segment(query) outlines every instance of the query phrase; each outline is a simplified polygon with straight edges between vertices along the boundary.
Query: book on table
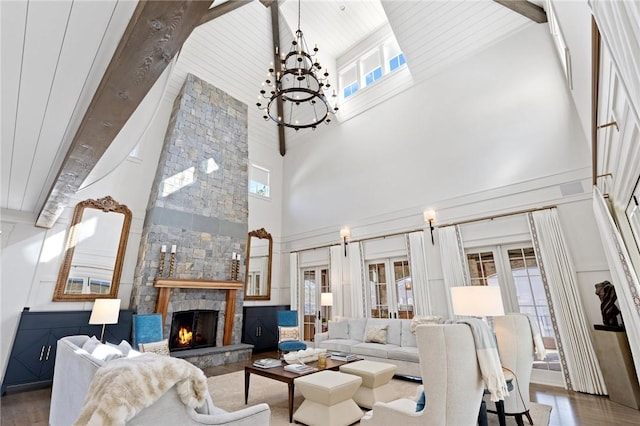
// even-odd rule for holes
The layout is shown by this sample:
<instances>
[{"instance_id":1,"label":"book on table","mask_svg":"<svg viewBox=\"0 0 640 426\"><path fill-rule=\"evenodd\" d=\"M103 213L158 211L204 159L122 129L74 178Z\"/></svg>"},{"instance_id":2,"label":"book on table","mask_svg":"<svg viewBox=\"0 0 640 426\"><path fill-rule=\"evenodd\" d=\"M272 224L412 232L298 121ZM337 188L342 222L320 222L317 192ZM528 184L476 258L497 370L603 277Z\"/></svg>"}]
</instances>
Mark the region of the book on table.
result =
<instances>
[{"instance_id":1,"label":"book on table","mask_svg":"<svg viewBox=\"0 0 640 426\"><path fill-rule=\"evenodd\" d=\"M358 355L349 353L341 352L332 352L331 355L331 359L339 361L343 361L348 362L356 360L361 358Z\"/></svg>"},{"instance_id":2,"label":"book on table","mask_svg":"<svg viewBox=\"0 0 640 426\"><path fill-rule=\"evenodd\" d=\"M280 367L282 364L281 360L272 358L262 358L264 359L259 359L254 361L253 365L254 367L265 368L269 368Z\"/></svg>"},{"instance_id":3,"label":"book on table","mask_svg":"<svg viewBox=\"0 0 640 426\"><path fill-rule=\"evenodd\" d=\"M288 364L283 368L287 371L300 374L308 373L311 372L316 371L319 369L303 364Z\"/></svg>"}]
</instances>

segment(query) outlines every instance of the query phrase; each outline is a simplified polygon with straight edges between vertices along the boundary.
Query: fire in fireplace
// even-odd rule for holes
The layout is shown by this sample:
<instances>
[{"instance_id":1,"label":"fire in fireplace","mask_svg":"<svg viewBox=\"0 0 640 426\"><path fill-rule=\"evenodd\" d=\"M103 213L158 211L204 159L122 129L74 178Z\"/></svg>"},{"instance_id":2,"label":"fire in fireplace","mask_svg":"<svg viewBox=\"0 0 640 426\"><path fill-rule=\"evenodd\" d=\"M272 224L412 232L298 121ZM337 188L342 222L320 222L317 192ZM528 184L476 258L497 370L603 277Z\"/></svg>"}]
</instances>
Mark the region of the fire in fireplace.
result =
<instances>
[{"instance_id":1,"label":"fire in fireplace","mask_svg":"<svg viewBox=\"0 0 640 426\"><path fill-rule=\"evenodd\" d=\"M180 350L205 347L211 347L216 346L216 334L218 318L218 311L210 310L191 310L187 311L181 311L173 313L169 344L170 350Z\"/></svg>"}]
</instances>

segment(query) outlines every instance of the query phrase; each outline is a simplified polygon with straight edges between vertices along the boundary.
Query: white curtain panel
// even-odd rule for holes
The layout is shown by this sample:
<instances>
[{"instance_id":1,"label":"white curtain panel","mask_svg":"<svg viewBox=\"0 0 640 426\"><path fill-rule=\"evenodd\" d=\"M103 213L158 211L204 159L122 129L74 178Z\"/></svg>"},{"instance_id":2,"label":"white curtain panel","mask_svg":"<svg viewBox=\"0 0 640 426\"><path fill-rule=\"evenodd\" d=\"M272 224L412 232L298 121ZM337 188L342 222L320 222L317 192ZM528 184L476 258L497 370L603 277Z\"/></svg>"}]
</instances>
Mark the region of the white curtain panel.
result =
<instances>
[{"instance_id":1,"label":"white curtain panel","mask_svg":"<svg viewBox=\"0 0 640 426\"><path fill-rule=\"evenodd\" d=\"M344 296L343 289L344 285L343 280L343 261L344 255L341 245L330 246L330 280L331 290L334 295L332 309L331 307L332 316L344 316Z\"/></svg>"},{"instance_id":2,"label":"white curtain panel","mask_svg":"<svg viewBox=\"0 0 640 426\"><path fill-rule=\"evenodd\" d=\"M593 15L601 34L604 43L611 54L615 66L628 95L629 101L635 114L636 120L640 122L640 1L613 1L589 0Z\"/></svg>"},{"instance_id":3,"label":"white curtain panel","mask_svg":"<svg viewBox=\"0 0 640 426\"><path fill-rule=\"evenodd\" d=\"M298 303L299 285L299 255L296 251L290 254L290 302L291 310L297 310L299 305Z\"/></svg>"},{"instance_id":4,"label":"white curtain panel","mask_svg":"<svg viewBox=\"0 0 640 426\"><path fill-rule=\"evenodd\" d=\"M410 272L412 279L412 284L414 299L414 307L416 315L431 315L432 311L430 303L429 284L426 256L424 245L424 231L419 231L408 234L408 240L407 238L409 257Z\"/></svg>"},{"instance_id":5,"label":"white curtain panel","mask_svg":"<svg viewBox=\"0 0 640 426\"><path fill-rule=\"evenodd\" d=\"M465 255L459 228L457 225L438 228L438 234L444 282L446 299L449 317L454 318L451 299L450 288L454 287L470 285L470 281L468 263Z\"/></svg>"},{"instance_id":6,"label":"white curtain panel","mask_svg":"<svg viewBox=\"0 0 640 426\"><path fill-rule=\"evenodd\" d=\"M640 286L637 274L634 269L624 242L616 226L600 190L594 186L593 193L593 207L596 220L605 251L612 278L612 282L615 288L618 302L624 322L627 336L635 367L638 381L640 382Z\"/></svg>"},{"instance_id":7,"label":"white curtain panel","mask_svg":"<svg viewBox=\"0 0 640 426\"><path fill-rule=\"evenodd\" d=\"M569 255L566 242L561 229L556 208L527 213L531 235L548 301L554 330L560 355L563 360L563 372L565 383L568 389L576 391L602 395L607 393L604 381L591 339L590 327L583 309L579 292L575 270Z\"/></svg>"},{"instance_id":8,"label":"white curtain panel","mask_svg":"<svg viewBox=\"0 0 640 426\"><path fill-rule=\"evenodd\" d=\"M351 316L357 318L361 318L365 317L365 291L364 287L365 283L364 268L364 262L362 256L362 250L360 242L349 243L348 250L350 273L350 278L352 289L352 297Z\"/></svg>"}]
</instances>

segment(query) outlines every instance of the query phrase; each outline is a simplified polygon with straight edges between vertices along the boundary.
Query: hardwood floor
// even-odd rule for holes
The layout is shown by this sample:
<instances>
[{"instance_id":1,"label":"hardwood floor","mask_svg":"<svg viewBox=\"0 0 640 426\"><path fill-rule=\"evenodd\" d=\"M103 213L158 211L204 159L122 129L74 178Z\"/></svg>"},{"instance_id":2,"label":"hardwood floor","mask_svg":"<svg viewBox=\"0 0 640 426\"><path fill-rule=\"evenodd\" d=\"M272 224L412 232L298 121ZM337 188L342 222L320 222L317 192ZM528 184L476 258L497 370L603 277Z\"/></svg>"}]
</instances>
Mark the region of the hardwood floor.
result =
<instances>
[{"instance_id":1,"label":"hardwood floor","mask_svg":"<svg viewBox=\"0 0 640 426\"><path fill-rule=\"evenodd\" d=\"M640 411L612 402L608 398L567 391L561 388L531 384L531 400L552 406L550 426L625 426L640 425ZM4 395L0 401L1 426L47 426L48 420L51 388L42 389ZM244 369L245 362L208 368L204 370L207 376L221 375ZM276 357L276 353L262 353L254 355L254 358Z\"/></svg>"}]
</instances>

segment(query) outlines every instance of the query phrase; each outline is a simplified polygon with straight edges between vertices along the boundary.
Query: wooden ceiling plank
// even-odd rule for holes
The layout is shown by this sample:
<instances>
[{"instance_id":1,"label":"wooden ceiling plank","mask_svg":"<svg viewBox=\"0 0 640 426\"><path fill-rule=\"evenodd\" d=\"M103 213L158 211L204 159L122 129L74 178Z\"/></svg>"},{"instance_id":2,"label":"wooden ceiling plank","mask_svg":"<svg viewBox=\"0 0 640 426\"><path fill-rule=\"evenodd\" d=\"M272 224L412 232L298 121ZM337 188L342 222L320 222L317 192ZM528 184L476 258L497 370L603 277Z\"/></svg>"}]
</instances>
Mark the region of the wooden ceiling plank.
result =
<instances>
[{"instance_id":1,"label":"wooden ceiling plank","mask_svg":"<svg viewBox=\"0 0 640 426\"><path fill-rule=\"evenodd\" d=\"M179 50L194 28L199 25L203 15L209 11L209 2L192 0L170 2L140 1L137 6L74 138L36 222L37 227L51 228L68 203L70 197L80 186L156 81Z\"/></svg>"},{"instance_id":2,"label":"wooden ceiling plank","mask_svg":"<svg viewBox=\"0 0 640 426\"><path fill-rule=\"evenodd\" d=\"M236 9L249 3L254 0L228 0L228 1L209 10L202 18L199 24L200 25L204 24L221 16Z\"/></svg>"},{"instance_id":3,"label":"wooden ceiling plank","mask_svg":"<svg viewBox=\"0 0 640 426\"><path fill-rule=\"evenodd\" d=\"M546 13L543 8L526 0L493 0L497 3L508 8L537 23L547 23L547 18Z\"/></svg>"}]
</instances>

